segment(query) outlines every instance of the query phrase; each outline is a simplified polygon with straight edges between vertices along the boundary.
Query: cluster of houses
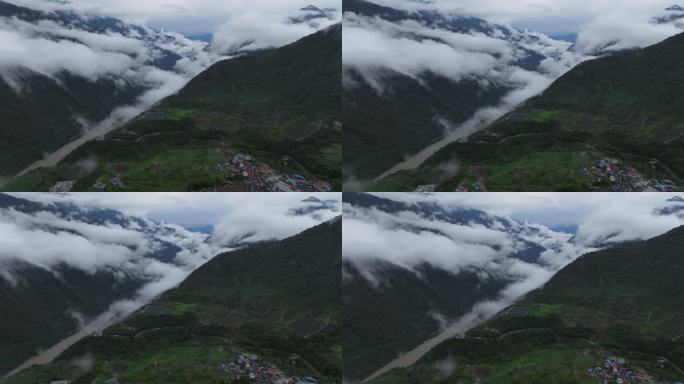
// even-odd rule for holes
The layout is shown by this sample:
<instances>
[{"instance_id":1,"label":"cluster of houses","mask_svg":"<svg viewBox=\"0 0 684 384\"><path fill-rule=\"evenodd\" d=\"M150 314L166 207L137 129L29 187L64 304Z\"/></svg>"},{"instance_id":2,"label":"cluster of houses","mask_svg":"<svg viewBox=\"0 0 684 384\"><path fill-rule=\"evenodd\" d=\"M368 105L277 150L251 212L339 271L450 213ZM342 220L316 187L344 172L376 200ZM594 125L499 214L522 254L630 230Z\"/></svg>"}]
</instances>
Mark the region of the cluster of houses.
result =
<instances>
[{"instance_id":1,"label":"cluster of houses","mask_svg":"<svg viewBox=\"0 0 684 384\"><path fill-rule=\"evenodd\" d=\"M609 182L614 192L675 192L683 189L676 186L672 180L665 179L660 181L646 178L634 169L621 167L618 159L601 159L593 166L583 169L582 173L591 177L594 184Z\"/></svg>"},{"instance_id":2,"label":"cluster of houses","mask_svg":"<svg viewBox=\"0 0 684 384\"><path fill-rule=\"evenodd\" d=\"M472 184L470 188L463 185L459 185L455 190L455 192L486 192L487 190L483 181L480 180Z\"/></svg>"},{"instance_id":3,"label":"cluster of houses","mask_svg":"<svg viewBox=\"0 0 684 384\"><path fill-rule=\"evenodd\" d=\"M108 183L101 180L97 180L93 187L94 188L100 191L107 190L110 186L115 189L116 188L124 186L123 182L119 176L118 176L111 179L110 179Z\"/></svg>"},{"instance_id":4,"label":"cluster of houses","mask_svg":"<svg viewBox=\"0 0 684 384\"><path fill-rule=\"evenodd\" d=\"M291 377L274 367L267 365L260 360L258 356L254 355L240 354L232 362L219 365L219 370L230 374L235 381L247 379L252 383L257 384L319 384L318 380L311 376L301 377Z\"/></svg>"},{"instance_id":5,"label":"cluster of houses","mask_svg":"<svg viewBox=\"0 0 684 384\"><path fill-rule=\"evenodd\" d=\"M588 376L595 378L601 383L632 384L683 384L680 382L674 382L658 380L648 373L643 369L628 367L624 358L614 358L610 357L605 359L602 365L593 368L589 368L586 372Z\"/></svg>"},{"instance_id":6,"label":"cluster of houses","mask_svg":"<svg viewBox=\"0 0 684 384\"><path fill-rule=\"evenodd\" d=\"M437 185L431 185L419 185L414 192L425 193L435 192L437 188Z\"/></svg>"},{"instance_id":7,"label":"cluster of houses","mask_svg":"<svg viewBox=\"0 0 684 384\"><path fill-rule=\"evenodd\" d=\"M333 188L329 182L320 180L316 181L311 181L300 175L288 175L280 174L268 165L264 164L257 164L251 156L239 154L234 156L229 160L223 163L216 165L216 169L226 174L226 184L220 187L212 188L211 191L223 192L230 191L271 192L330 192Z\"/></svg>"},{"instance_id":8,"label":"cluster of houses","mask_svg":"<svg viewBox=\"0 0 684 384\"><path fill-rule=\"evenodd\" d=\"M75 181L59 181L61 182L57 182L54 186L49 189L49 192L54 193L64 193L71 192L74 187L75 183Z\"/></svg>"},{"instance_id":9,"label":"cluster of houses","mask_svg":"<svg viewBox=\"0 0 684 384\"><path fill-rule=\"evenodd\" d=\"M455 190L455 192L486 192L486 188L483 181L480 180L472 184L472 186L468 187L464 185L459 185ZM428 185L419 185L414 192L426 193L433 192L437 191L437 185L433 184Z\"/></svg>"}]
</instances>

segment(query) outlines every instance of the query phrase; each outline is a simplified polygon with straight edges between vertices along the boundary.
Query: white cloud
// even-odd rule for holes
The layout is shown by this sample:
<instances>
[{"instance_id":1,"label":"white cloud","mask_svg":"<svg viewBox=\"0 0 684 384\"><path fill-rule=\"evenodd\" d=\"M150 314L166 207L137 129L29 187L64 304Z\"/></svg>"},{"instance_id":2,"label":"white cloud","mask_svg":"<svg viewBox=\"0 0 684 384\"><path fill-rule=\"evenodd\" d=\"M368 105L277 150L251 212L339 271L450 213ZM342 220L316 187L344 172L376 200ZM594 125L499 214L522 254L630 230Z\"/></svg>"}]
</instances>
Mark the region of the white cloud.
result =
<instances>
[{"instance_id":1,"label":"white cloud","mask_svg":"<svg viewBox=\"0 0 684 384\"><path fill-rule=\"evenodd\" d=\"M296 215L289 211L294 208L310 207L316 203L303 202L301 194L180 194L71 194L64 197L50 194L18 194L16 196L47 204L44 211L25 213L12 208L0 210L0 264L7 273L18 260L55 272L63 264L90 273L106 271L121 275L136 276L144 280L157 281L166 287L165 281L177 281L178 276L185 276L216 255L228 249L224 245L234 238L242 238L245 243L287 238L339 215L339 194L314 194L323 200L330 200L329 208L317 210L315 215L308 214ZM118 218L124 222L87 223L77 213L63 215L49 209L51 203L70 203L83 213L96 208L118 209L127 212ZM216 226L211 242L206 241L209 235L191 232L177 224L169 224L148 219L148 217L164 217L187 226L198 225ZM168 248L169 243L179 248L171 263L154 259L156 253Z\"/></svg>"},{"instance_id":2,"label":"white cloud","mask_svg":"<svg viewBox=\"0 0 684 384\"><path fill-rule=\"evenodd\" d=\"M579 52L589 54L605 52L614 52L625 50L648 47L677 34L684 32L684 25L680 23L657 23L653 21L653 15L643 14L631 14L612 12L595 19L584 27L578 35L577 42L575 49Z\"/></svg>"},{"instance_id":3,"label":"white cloud","mask_svg":"<svg viewBox=\"0 0 684 384\"><path fill-rule=\"evenodd\" d=\"M308 23L293 23L289 22L287 14L292 15L297 12L284 12L280 9L273 10L255 9L251 7L246 7L230 17L228 21L221 25L215 33L212 48L215 52L249 51L279 47L293 42L341 21L341 11L335 12L330 19L326 18L320 18ZM339 3L336 7L339 11ZM294 4L290 4L295 9Z\"/></svg>"}]
</instances>

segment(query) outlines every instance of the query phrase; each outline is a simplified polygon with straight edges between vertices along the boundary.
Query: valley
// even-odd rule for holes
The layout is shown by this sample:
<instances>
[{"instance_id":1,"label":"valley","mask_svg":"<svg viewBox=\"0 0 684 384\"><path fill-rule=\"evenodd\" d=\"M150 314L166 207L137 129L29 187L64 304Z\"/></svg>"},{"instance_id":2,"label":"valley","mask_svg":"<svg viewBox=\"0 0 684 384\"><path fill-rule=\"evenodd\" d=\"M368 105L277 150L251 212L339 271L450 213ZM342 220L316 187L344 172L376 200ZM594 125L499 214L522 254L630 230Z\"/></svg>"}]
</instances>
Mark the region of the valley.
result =
<instances>
[{"instance_id":1,"label":"valley","mask_svg":"<svg viewBox=\"0 0 684 384\"><path fill-rule=\"evenodd\" d=\"M80 147L64 159L57 167L40 169L22 176L5 186L5 190L48 190L60 181L73 181L75 191L283 191L331 191L339 188L338 168L341 158L339 114L336 110L336 70L339 66L341 29L337 26L280 49L220 62L193 80L182 90L128 124ZM225 168L236 156L253 159L255 164ZM316 60L321 61L316 73L307 65Z\"/></svg>"},{"instance_id":2,"label":"valley","mask_svg":"<svg viewBox=\"0 0 684 384\"><path fill-rule=\"evenodd\" d=\"M165 69L178 71L189 66L197 72L168 75L170 81L142 90L131 102L102 107L97 119L84 116L77 118L79 111L69 107L60 107L60 112L70 119L72 128L85 124L82 128L69 130L57 141L36 137L32 141L51 144L37 156L10 170L16 177L4 177L0 189L7 191L141 191L308 192L341 190L340 166L342 159L341 135L342 125L339 107L341 59L341 24L332 25L289 45L259 49L248 48L251 43L224 50L225 56L218 55L220 41L209 45L169 33L163 36L165 45L175 44L171 35L200 51L180 47L186 56L164 61ZM299 10L298 17L285 22L301 31L325 19L325 25L334 24L334 9L323 10L312 6ZM134 40L142 31L114 19L105 20L119 26L117 31L156 56L160 56L150 42ZM49 13L7 6L23 17L29 12L31 23L36 19L66 17L61 13ZM41 127L54 130L42 135L62 132L55 118L40 112ZM2 151L8 156L4 164L21 159L13 151ZM236 156L253 159L249 165L237 164L233 161ZM105 30L95 29L92 39L106 38ZM3 94L17 99L17 91L8 86ZM65 88L66 100L82 99ZM36 95L24 94L21 102L33 102ZM153 72L147 74L166 80L166 73ZM20 145L12 145L13 149L28 154ZM17 135L7 126L7 135ZM16 116L7 121L24 121ZM11 142L0 137L0 143ZM92 100L84 94L83 100ZM31 128L31 134L40 134ZM148 35L156 31L145 30Z\"/></svg>"},{"instance_id":3,"label":"valley","mask_svg":"<svg viewBox=\"0 0 684 384\"><path fill-rule=\"evenodd\" d=\"M489 191L585 191L654 192L680 191L684 182L680 173L682 146L679 111L664 100L676 94L659 76L676 78L680 73L675 64L682 47L682 34L642 50L621 53L585 62L561 77L542 94L529 100L516 110L464 141L447 145L417 168L382 179L369 188L376 190L413 190L420 185L431 185L434 190L445 191L474 190L473 184L479 182ZM599 172L596 168L601 161L614 162L620 169ZM645 68L657 57L659 61L657 75ZM441 168L450 163L459 164L456 172L445 172ZM644 87L644 82L663 85ZM596 93L591 87L599 87Z\"/></svg>"},{"instance_id":4,"label":"valley","mask_svg":"<svg viewBox=\"0 0 684 384\"><path fill-rule=\"evenodd\" d=\"M345 133L345 147L350 148L345 159L345 191L465 192L574 191L629 192L675 192L684 189L681 158L682 148L681 116L675 106L679 96L678 83L682 36L680 7L667 7L643 19L645 27L662 30L663 38L641 46L628 35L598 43L604 36L594 29L577 35L572 43L557 40L538 32L513 28L428 3L414 7L382 5L362 0L344 1L346 45L344 59L344 113L348 121ZM396 53L365 45L364 40L394 48ZM596 165L606 161L619 167L602 169ZM420 58L436 54L434 63ZM447 66L448 62L462 63L457 69ZM597 16L594 23L608 22Z\"/></svg>"},{"instance_id":5,"label":"valley","mask_svg":"<svg viewBox=\"0 0 684 384\"><path fill-rule=\"evenodd\" d=\"M630 231L631 223L613 223L592 234L587 223L572 230L576 233L566 238L527 223L523 225L475 210L468 211L468 203L482 199L415 194L346 194L345 199L345 234L356 234L356 225L366 234L344 242L346 326L345 341L345 378L351 382L390 383L442 382L487 383L595 383L598 378L633 383L661 382L674 383L682 381L682 334L679 289L682 261L679 250L684 227L675 225L681 222L682 197L663 200L648 214L657 220L672 221L673 230L646 240L616 240ZM495 229L527 240L529 249L505 257L506 242L492 242ZM477 260L467 261L474 241L482 256ZM492 259L482 247L485 243L502 253ZM445 201L465 202L464 207L448 209ZM450 252L442 235L459 245ZM409 236L410 246L397 239ZM389 232L376 232L375 225L385 228ZM546 234L533 240L531 233ZM459 261L444 259L443 252ZM603 212L609 218L615 207Z\"/></svg>"},{"instance_id":6,"label":"valley","mask_svg":"<svg viewBox=\"0 0 684 384\"><path fill-rule=\"evenodd\" d=\"M2 383L31 383L67 380L73 383L140 382L159 380L170 382L291 382L335 382L341 374L340 316L341 222L333 195L312 195L303 200L296 194L253 196L248 209L252 214L258 209L270 210L269 219L285 220L288 228L271 235L268 230L230 229L241 218L238 207L226 218L229 228L213 224L207 234L192 232L179 226L97 206L95 193L81 200L85 195L31 195L26 199L0 193L0 283L1 311L7 315L0 320L0 370ZM222 210L225 198L184 196L193 204L173 208L177 213L197 210L197 205L216 204Z\"/></svg>"},{"instance_id":7,"label":"valley","mask_svg":"<svg viewBox=\"0 0 684 384\"><path fill-rule=\"evenodd\" d=\"M315 382L334 382L341 374L338 317L340 313L339 300L339 245L342 224L337 220L316 227L283 241L249 248L218 256L194 272L178 287L169 291L125 320L78 342L51 364L33 368L0 381L4 383L21 383L42 380L68 379L72 382L103 382L114 379L124 382L146 382L152 380L172 382L242 382L240 377L251 382L266 382L297 377L303 381L305 377L316 377ZM77 363L84 355L91 361L86 371Z\"/></svg>"},{"instance_id":8,"label":"valley","mask_svg":"<svg viewBox=\"0 0 684 384\"><path fill-rule=\"evenodd\" d=\"M0 132L0 175L13 176L50 153L57 152L41 164L50 166L66 153L66 144L72 147L85 141L78 138L104 133L134 117L136 110L142 111L176 90L219 56L205 50L207 44L188 39L178 34L157 30L111 17L93 14L83 14L67 8L48 11L39 5L29 7L3 1L0 4L0 32L5 43L14 49L4 53L0 85L0 118L3 122ZM60 55L69 55L91 64L82 65L62 59ZM42 60L29 59L37 51L41 52Z\"/></svg>"},{"instance_id":9,"label":"valley","mask_svg":"<svg viewBox=\"0 0 684 384\"><path fill-rule=\"evenodd\" d=\"M614 264L613 257L644 257L646 247L672 246L682 239L681 228L647 243L621 247L598 254L587 254L560 272L542 289L532 293L512 308L524 308L524 314L515 314L511 308L484 325L471 330L461 339L452 339L432 351L414 367L396 371L373 382L412 382L419 376L437 378L441 371L432 367L440 361L451 360L455 369L446 376L469 382L485 381L494 383L524 380L530 382L594 382L597 375L614 376L629 383L664 382L674 383L683 377L681 354L682 346L677 337L683 330L676 327L681 316L675 303L665 303L667 299L656 292L670 288L676 281L663 275L651 285L631 289L626 288L639 278L629 276L629 261L624 262L619 270L612 273L612 282L597 271L606 271L605 266ZM604 360L610 358L628 362L634 369L615 368L615 373L598 372L613 365L604 367ZM660 255L652 269L667 268L680 269L678 259L669 259L666 253ZM584 274L588 272L604 283L586 285L575 275L572 285L562 282L574 273ZM641 270L641 275L644 279L651 272ZM560 294L555 289L562 288L565 293ZM658 296L649 296L652 292Z\"/></svg>"},{"instance_id":10,"label":"valley","mask_svg":"<svg viewBox=\"0 0 684 384\"><path fill-rule=\"evenodd\" d=\"M415 168L447 144L465 139L484 125L511 110L519 103L540 91L582 59L568 51L569 43L554 40L543 34L514 28L475 17L436 11L428 7L412 11L386 6L363 0L345 0L345 53L343 57L343 105L346 122L345 133L345 178L351 184L358 180L364 189L367 180L382 179L399 170ZM465 65L453 69L421 60L420 51L429 56L434 49L455 62L464 61ZM387 51L375 56L364 43L366 39L379 45L396 46L396 52ZM482 43L482 50L474 48Z\"/></svg>"}]
</instances>

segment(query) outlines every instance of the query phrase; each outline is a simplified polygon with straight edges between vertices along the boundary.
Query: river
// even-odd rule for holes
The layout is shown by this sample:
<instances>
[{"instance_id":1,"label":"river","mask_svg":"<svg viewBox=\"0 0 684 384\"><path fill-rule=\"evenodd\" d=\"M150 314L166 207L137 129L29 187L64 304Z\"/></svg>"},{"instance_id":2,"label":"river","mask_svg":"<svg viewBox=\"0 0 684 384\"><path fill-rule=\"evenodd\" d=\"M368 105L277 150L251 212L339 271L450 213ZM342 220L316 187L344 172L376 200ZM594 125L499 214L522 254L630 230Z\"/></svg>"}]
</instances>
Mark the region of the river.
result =
<instances>
[{"instance_id":1,"label":"river","mask_svg":"<svg viewBox=\"0 0 684 384\"><path fill-rule=\"evenodd\" d=\"M419 167L432 156L445 147L452 143L460 141L465 141L473 134L479 131L495 121L507 113L511 108L490 108L480 109L473 117L460 125L455 127L448 121L444 119L439 119L439 124L444 128L445 134L443 138L397 164L387 171L375 179L376 182L401 171L415 169Z\"/></svg>"},{"instance_id":2,"label":"river","mask_svg":"<svg viewBox=\"0 0 684 384\"><path fill-rule=\"evenodd\" d=\"M362 381L365 382L375 379L392 370L398 368L404 368L414 364L430 351L434 348L447 340L454 338L462 338L467 331L484 322L506 307L511 304L512 300L501 300L499 301L485 301L474 306L471 312L461 317L436 335L422 343L416 347L391 361L371 375Z\"/></svg>"},{"instance_id":3,"label":"river","mask_svg":"<svg viewBox=\"0 0 684 384\"><path fill-rule=\"evenodd\" d=\"M100 329L96 327L86 327L81 330L73 334L62 340L48 349L42 352L38 355L31 358L16 368L5 376L6 377L12 376L32 366L49 364L61 354L74 344L86 337L96 332L100 331Z\"/></svg>"},{"instance_id":4,"label":"river","mask_svg":"<svg viewBox=\"0 0 684 384\"><path fill-rule=\"evenodd\" d=\"M65 145L42 159L35 162L14 177L20 177L36 169L56 166L71 153L86 143L106 135L110 132L122 126L139 114L143 112L150 106L149 103L143 103L133 106L126 106L115 109L106 119L94 124L89 128L85 130L81 136Z\"/></svg>"},{"instance_id":5,"label":"river","mask_svg":"<svg viewBox=\"0 0 684 384\"><path fill-rule=\"evenodd\" d=\"M69 348L84 338L102 331L113 324L129 316L151 300L154 295L150 295L137 299L123 300L113 303L108 310L87 324L83 326L75 333L65 338L46 350L42 351L37 355L32 357L10 372L5 377L14 375L32 366L49 364L53 361Z\"/></svg>"}]
</instances>

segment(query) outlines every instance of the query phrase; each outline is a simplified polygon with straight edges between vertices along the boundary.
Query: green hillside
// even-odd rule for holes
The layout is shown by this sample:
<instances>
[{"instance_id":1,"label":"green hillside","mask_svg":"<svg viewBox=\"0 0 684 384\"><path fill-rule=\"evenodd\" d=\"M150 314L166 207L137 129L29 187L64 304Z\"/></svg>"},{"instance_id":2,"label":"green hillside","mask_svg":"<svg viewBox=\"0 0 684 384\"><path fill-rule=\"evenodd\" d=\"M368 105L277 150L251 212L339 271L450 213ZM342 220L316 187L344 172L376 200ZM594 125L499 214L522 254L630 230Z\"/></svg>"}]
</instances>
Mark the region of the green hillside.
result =
<instances>
[{"instance_id":1,"label":"green hillside","mask_svg":"<svg viewBox=\"0 0 684 384\"><path fill-rule=\"evenodd\" d=\"M282 48L219 62L195 78L177 94L166 99L152 110L100 140L88 143L74 152L57 167L35 171L7 185L4 189L46 191L57 181L76 180L75 190L93 190L97 180L107 184L107 190L125 191L270 190L271 185L264 173L243 178L241 172L229 172L223 166L237 155L248 156L255 167L267 166L287 180L287 176L302 175L311 183L318 181L329 182L334 190L341 189L341 27L337 25ZM116 177L124 184L109 182Z\"/></svg>"},{"instance_id":2,"label":"green hillside","mask_svg":"<svg viewBox=\"0 0 684 384\"><path fill-rule=\"evenodd\" d=\"M647 48L613 55L582 63L555 82L547 91L527 102L515 112L470 138L468 143L453 143L429 159L420 169L395 175L373 187L377 189L411 189L420 184L439 184L438 190L452 191L459 186L469 187L478 179L491 191L531 191L642 190L668 178L680 186L684 183L684 112L680 107L684 101L684 71L680 64L684 58L684 33ZM609 174L598 175L586 174L583 170L595 165L600 159L619 159L621 169L635 171L640 175L622 182L610 180ZM439 164L458 161L461 167L458 174L445 180ZM647 183L633 188L629 184L639 184L640 179Z\"/></svg>"},{"instance_id":3,"label":"green hillside","mask_svg":"<svg viewBox=\"0 0 684 384\"><path fill-rule=\"evenodd\" d=\"M589 375L587 370L603 365L606 358L623 359L626 370L644 370L652 377L651 382L674 382L684 380L684 298L679 294L684 288L684 259L681 252L684 241L684 226L657 238L584 255L561 271L541 289L533 292L516 305L516 313L505 311L484 325L470 331L465 339L452 339L430 352L416 366L391 372L373 383L423 383L427 382L492 383L596 383L598 379ZM448 372L439 369L446 362L452 363Z\"/></svg>"},{"instance_id":4,"label":"green hillside","mask_svg":"<svg viewBox=\"0 0 684 384\"><path fill-rule=\"evenodd\" d=\"M86 338L64 353L52 365L34 368L0 383L44 383L50 380L69 378L74 383L103 383L112 377L124 383L246 383L253 382L244 374L239 380L227 367L225 372L220 366L233 362L240 354L257 355L260 366L278 369L288 375L297 377L312 376L324 383L341 383L340 306L341 288L341 221L337 220L308 230L292 238L219 255L189 276L180 286L166 293L153 303L124 321L105 330L102 335ZM87 370L73 363L85 357L93 360Z\"/></svg>"}]
</instances>

